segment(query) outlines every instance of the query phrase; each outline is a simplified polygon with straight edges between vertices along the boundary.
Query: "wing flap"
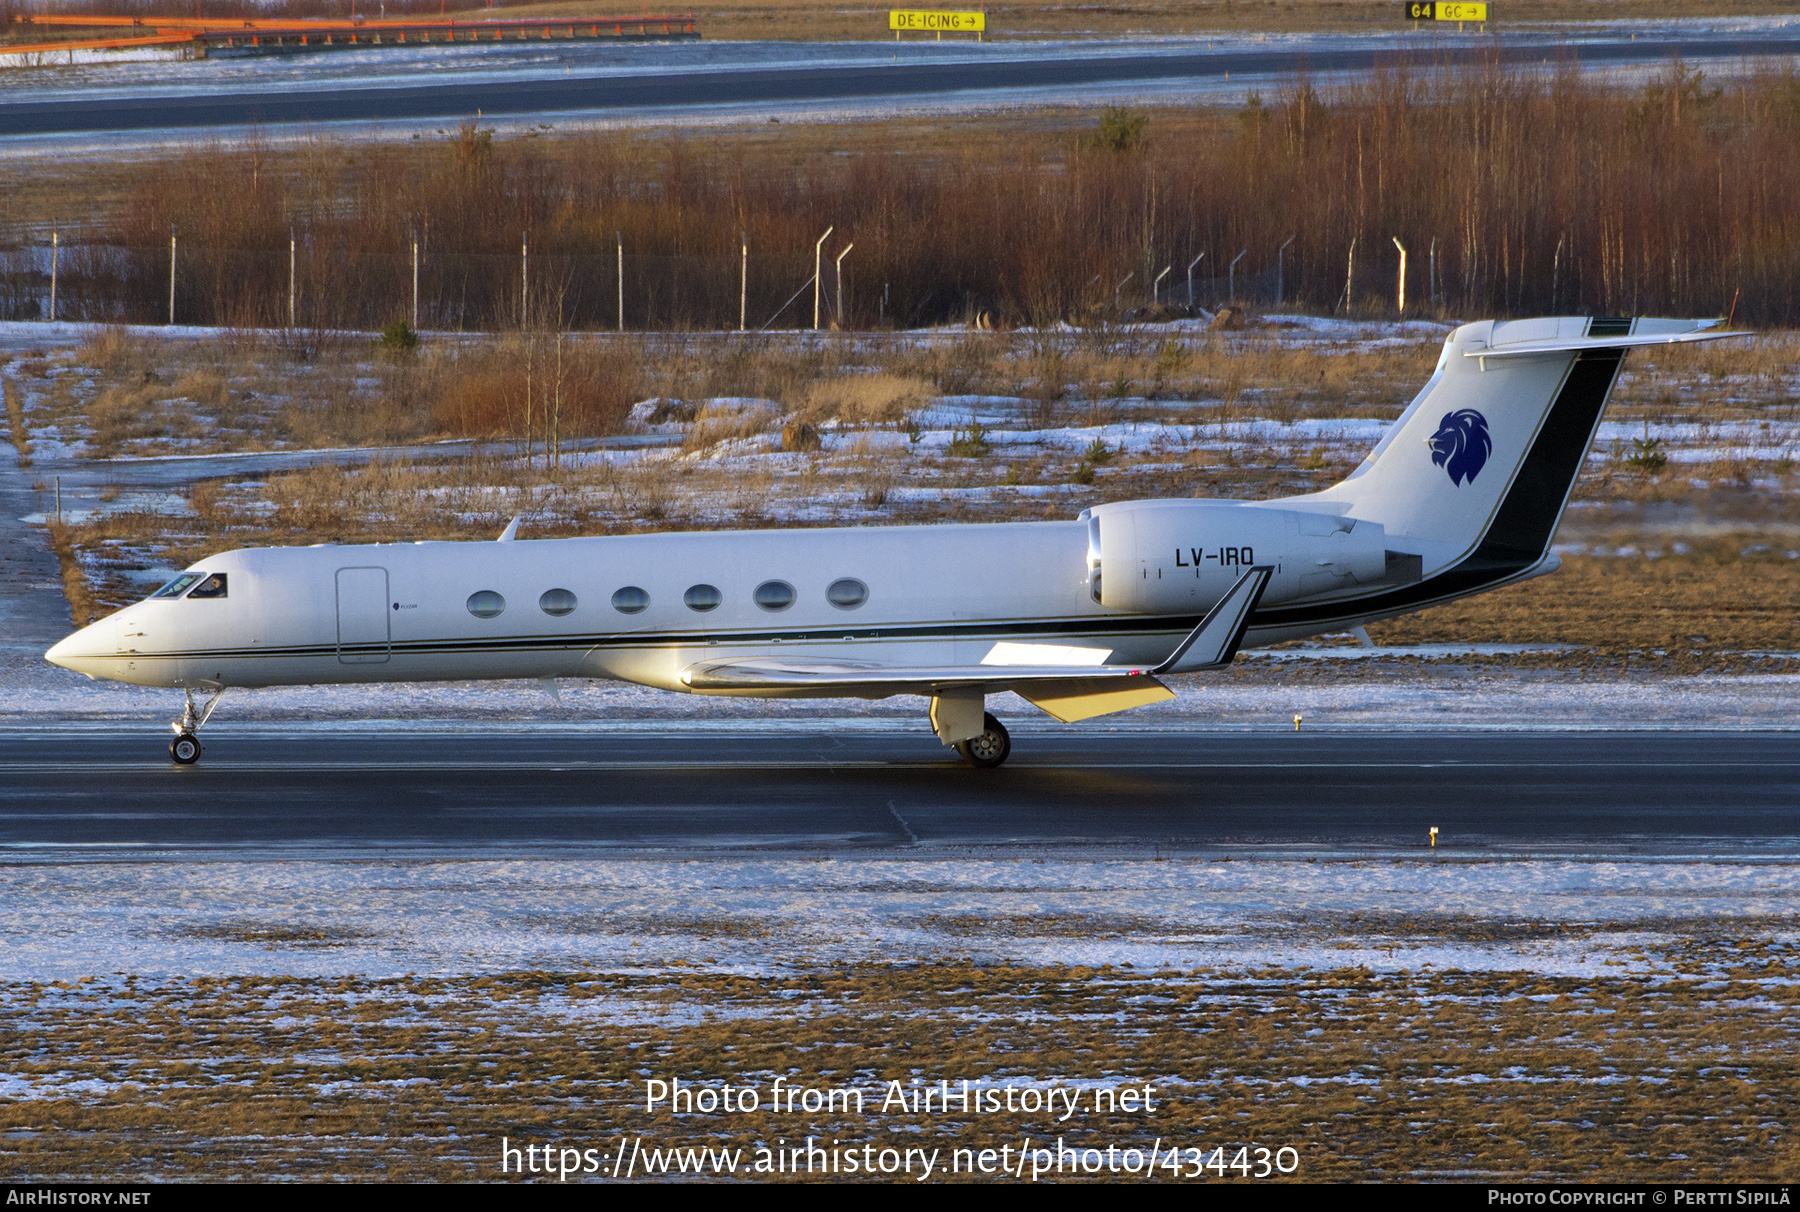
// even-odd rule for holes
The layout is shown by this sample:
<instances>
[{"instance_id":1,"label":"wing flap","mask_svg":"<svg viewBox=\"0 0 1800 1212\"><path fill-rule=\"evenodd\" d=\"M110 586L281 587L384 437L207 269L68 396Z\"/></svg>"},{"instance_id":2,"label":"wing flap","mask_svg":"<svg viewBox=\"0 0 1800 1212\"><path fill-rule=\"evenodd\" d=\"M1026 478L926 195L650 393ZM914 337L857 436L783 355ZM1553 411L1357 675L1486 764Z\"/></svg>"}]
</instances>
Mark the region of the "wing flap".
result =
<instances>
[{"instance_id":1,"label":"wing flap","mask_svg":"<svg viewBox=\"0 0 1800 1212\"><path fill-rule=\"evenodd\" d=\"M1174 693L1154 677L1146 675L1125 683L1110 679L1071 678L1060 681L1041 681L1014 688L1015 692L1060 722L1071 723L1175 698Z\"/></svg>"}]
</instances>

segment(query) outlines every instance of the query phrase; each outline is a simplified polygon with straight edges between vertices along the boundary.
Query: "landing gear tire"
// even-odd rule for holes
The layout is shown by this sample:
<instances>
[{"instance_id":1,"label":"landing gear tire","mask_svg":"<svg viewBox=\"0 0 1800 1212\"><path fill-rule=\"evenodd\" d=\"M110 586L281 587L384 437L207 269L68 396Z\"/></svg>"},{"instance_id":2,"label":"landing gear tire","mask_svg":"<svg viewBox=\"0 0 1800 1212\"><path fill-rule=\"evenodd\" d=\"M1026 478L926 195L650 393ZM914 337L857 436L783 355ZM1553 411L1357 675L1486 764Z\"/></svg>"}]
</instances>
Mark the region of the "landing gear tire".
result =
<instances>
[{"instance_id":1,"label":"landing gear tire","mask_svg":"<svg viewBox=\"0 0 1800 1212\"><path fill-rule=\"evenodd\" d=\"M969 764L979 768L995 768L1005 762L1010 753L1010 737L1005 727L991 714L984 714L984 732L975 737L954 744L955 751Z\"/></svg>"},{"instance_id":2,"label":"landing gear tire","mask_svg":"<svg viewBox=\"0 0 1800 1212\"><path fill-rule=\"evenodd\" d=\"M169 752L171 759L178 764L192 764L198 761L202 751L200 744L195 736L185 732L177 735L171 742Z\"/></svg>"}]
</instances>

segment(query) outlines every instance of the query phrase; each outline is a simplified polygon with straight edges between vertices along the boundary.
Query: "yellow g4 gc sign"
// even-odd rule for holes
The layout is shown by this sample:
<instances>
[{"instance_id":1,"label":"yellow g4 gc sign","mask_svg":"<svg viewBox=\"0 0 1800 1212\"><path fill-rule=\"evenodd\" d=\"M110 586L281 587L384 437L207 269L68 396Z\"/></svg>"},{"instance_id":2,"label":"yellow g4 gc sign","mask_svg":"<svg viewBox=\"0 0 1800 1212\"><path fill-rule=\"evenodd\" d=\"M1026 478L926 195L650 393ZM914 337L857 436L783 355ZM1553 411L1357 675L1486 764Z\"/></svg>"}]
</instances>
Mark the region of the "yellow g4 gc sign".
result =
<instances>
[{"instance_id":1,"label":"yellow g4 gc sign","mask_svg":"<svg viewBox=\"0 0 1800 1212\"><path fill-rule=\"evenodd\" d=\"M980 12L918 11L900 10L891 10L889 29L896 32L980 32L985 30L985 14Z\"/></svg>"},{"instance_id":2,"label":"yellow g4 gc sign","mask_svg":"<svg viewBox=\"0 0 1800 1212\"><path fill-rule=\"evenodd\" d=\"M1405 19L1468 22L1486 22L1489 18L1488 12L1489 6L1487 2L1454 2L1447 0L1411 0L1403 5Z\"/></svg>"}]
</instances>

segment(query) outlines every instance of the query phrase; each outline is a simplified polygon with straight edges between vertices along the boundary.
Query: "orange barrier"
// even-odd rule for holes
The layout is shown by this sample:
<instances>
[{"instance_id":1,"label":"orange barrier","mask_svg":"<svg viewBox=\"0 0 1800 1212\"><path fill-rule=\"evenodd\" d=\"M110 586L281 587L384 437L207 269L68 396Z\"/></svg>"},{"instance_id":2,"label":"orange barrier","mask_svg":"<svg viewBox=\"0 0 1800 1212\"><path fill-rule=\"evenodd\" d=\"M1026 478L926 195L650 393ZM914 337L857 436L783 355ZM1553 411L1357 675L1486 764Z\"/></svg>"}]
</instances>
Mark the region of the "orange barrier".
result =
<instances>
[{"instance_id":1,"label":"orange barrier","mask_svg":"<svg viewBox=\"0 0 1800 1212\"><path fill-rule=\"evenodd\" d=\"M74 41L8 49L0 43L0 53L41 53L45 46L52 50L90 49L189 42L203 58L209 48L256 50L289 47L334 47L476 41L579 39L644 40L697 38L692 13L680 15L645 15L633 17L531 18L466 20L450 18L328 19L213 18L49 15L15 15L16 23L66 27L123 27L155 29L157 37Z\"/></svg>"},{"instance_id":2,"label":"orange barrier","mask_svg":"<svg viewBox=\"0 0 1800 1212\"><path fill-rule=\"evenodd\" d=\"M85 40L74 40L29 44L0 44L0 57L13 55L55 53L78 50L115 49L143 46L181 44L194 42L193 33L175 32L133 37Z\"/></svg>"},{"instance_id":3,"label":"orange barrier","mask_svg":"<svg viewBox=\"0 0 1800 1212\"><path fill-rule=\"evenodd\" d=\"M186 30L210 32L241 31L294 33L336 31L372 32L378 30L432 27L471 30L581 26L692 26L693 13L677 15L650 15L623 17L579 17L494 19L414 18L301 19L149 17L102 15L16 15L16 23L72 27L150 27L164 32Z\"/></svg>"}]
</instances>

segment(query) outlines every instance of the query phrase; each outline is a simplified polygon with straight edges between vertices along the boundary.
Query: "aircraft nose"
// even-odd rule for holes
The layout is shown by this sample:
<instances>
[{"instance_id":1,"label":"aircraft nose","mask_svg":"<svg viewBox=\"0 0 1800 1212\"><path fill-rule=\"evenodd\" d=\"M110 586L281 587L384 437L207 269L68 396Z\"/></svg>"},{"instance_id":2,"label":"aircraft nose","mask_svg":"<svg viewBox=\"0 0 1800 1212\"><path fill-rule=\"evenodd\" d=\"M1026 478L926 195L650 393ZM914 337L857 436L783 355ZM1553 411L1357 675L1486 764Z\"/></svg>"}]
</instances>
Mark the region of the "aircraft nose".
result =
<instances>
[{"instance_id":1,"label":"aircraft nose","mask_svg":"<svg viewBox=\"0 0 1800 1212\"><path fill-rule=\"evenodd\" d=\"M56 644L46 652L45 659L51 663L81 672L88 673L87 665L94 660L113 655L111 647L102 645L101 625L95 624L81 629Z\"/></svg>"}]
</instances>

